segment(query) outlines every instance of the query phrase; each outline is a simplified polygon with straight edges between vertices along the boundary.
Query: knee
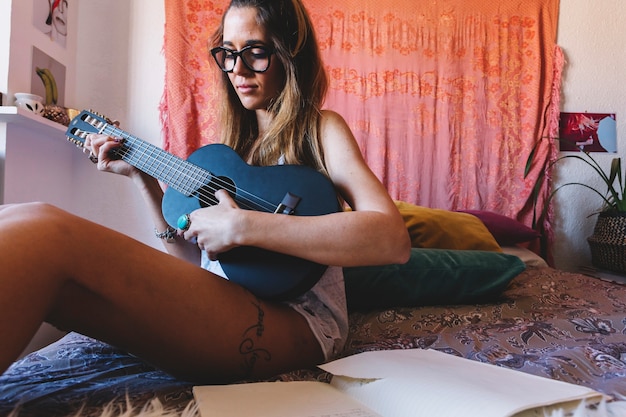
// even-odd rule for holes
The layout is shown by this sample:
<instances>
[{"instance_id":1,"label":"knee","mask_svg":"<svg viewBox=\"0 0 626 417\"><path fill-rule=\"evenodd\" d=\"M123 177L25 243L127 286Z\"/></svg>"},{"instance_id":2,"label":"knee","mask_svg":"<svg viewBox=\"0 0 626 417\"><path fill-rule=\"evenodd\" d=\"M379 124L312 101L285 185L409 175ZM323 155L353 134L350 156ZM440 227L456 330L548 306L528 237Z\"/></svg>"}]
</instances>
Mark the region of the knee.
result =
<instances>
[{"instance_id":1,"label":"knee","mask_svg":"<svg viewBox=\"0 0 626 417\"><path fill-rule=\"evenodd\" d=\"M2 227L19 226L25 228L32 226L41 227L42 223L48 224L63 223L63 218L70 214L48 203L38 202L31 202L33 203L13 204L0 207L0 223Z\"/></svg>"},{"instance_id":2,"label":"knee","mask_svg":"<svg viewBox=\"0 0 626 417\"><path fill-rule=\"evenodd\" d=\"M29 202L27 203L6 204L0 207L0 213L3 217L8 216L14 217L23 216L35 217L44 216L48 213L58 212L62 210L51 204L43 202Z\"/></svg>"}]
</instances>

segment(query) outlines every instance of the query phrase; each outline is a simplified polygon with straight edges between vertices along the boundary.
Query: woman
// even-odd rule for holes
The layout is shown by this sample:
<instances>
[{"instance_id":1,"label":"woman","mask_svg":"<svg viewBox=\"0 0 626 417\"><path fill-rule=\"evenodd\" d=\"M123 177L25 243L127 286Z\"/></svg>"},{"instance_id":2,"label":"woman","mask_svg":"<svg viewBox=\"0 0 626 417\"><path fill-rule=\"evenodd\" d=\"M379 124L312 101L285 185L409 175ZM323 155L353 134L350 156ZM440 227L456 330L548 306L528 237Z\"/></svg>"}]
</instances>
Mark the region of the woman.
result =
<instances>
[{"instance_id":1,"label":"woman","mask_svg":"<svg viewBox=\"0 0 626 417\"><path fill-rule=\"evenodd\" d=\"M166 239L167 255L118 233L45 204L11 205L0 210L0 309L0 373L19 355L43 320L63 329L78 331L124 349L181 378L202 382L231 381L243 378L262 378L284 371L311 366L331 358L341 350L348 330L341 266L406 262L409 255L409 240L404 224L386 191L365 164L353 136L343 119L334 112L320 110L326 89L326 80L309 18L300 0L233 0L210 46L214 59L223 73L224 102L222 139L250 164L270 165L282 162L309 165L329 176L339 195L353 210L319 216L285 216L240 209L226 191L217 191L217 205L194 211L184 218L177 232L168 227L161 212L162 191L158 182L110 154L121 142L105 135L88 135L85 145L98 160L98 169L127 176L134 181L150 208L158 237ZM313 288L290 302L271 302L254 296L248 290L220 277L219 254L241 245L254 246L331 265Z\"/></svg>"}]
</instances>

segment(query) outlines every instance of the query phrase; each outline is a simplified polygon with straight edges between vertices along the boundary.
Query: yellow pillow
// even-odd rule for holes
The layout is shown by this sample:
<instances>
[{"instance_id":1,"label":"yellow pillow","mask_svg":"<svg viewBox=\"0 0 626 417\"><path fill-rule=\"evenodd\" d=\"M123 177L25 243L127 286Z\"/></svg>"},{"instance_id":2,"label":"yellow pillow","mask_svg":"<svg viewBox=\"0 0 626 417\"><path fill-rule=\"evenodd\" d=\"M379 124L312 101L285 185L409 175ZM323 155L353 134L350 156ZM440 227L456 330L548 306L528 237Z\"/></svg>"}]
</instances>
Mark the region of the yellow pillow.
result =
<instances>
[{"instance_id":1,"label":"yellow pillow","mask_svg":"<svg viewBox=\"0 0 626 417\"><path fill-rule=\"evenodd\" d=\"M418 206L402 201L394 201L404 220L412 242L412 246L416 248L430 248L464 250L477 250L503 252L493 236L479 218L473 215L440 209L436 209Z\"/></svg>"}]
</instances>

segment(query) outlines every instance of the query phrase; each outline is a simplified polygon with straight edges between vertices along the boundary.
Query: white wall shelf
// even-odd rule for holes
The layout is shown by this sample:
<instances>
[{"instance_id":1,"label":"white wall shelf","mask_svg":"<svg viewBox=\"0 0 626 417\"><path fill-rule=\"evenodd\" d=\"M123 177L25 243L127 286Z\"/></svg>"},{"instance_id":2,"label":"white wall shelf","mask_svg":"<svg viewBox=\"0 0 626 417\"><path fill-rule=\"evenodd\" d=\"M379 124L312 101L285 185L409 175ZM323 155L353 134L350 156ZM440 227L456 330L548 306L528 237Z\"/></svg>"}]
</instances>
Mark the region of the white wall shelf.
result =
<instances>
[{"instance_id":1,"label":"white wall shelf","mask_svg":"<svg viewBox=\"0 0 626 417\"><path fill-rule=\"evenodd\" d=\"M8 123L18 125L23 128L32 129L32 133L38 135L59 137L60 135L64 135L66 128L63 124L57 123L24 109L13 106L0 106L0 123Z\"/></svg>"}]
</instances>

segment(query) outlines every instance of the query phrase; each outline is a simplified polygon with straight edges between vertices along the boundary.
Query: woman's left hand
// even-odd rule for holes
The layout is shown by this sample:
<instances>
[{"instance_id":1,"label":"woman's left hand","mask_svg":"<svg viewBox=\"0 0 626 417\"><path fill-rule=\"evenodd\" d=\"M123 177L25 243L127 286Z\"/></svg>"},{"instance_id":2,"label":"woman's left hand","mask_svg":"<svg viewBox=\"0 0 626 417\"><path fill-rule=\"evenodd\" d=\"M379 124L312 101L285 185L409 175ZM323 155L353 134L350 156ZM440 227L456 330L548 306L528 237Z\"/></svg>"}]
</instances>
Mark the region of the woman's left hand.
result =
<instances>
[{"instance_id":1,"label":"woman's left hand","mask_svg":"<svg viewBox=\"0 0 626 417\"><path fill-rule=\"evenodd\" d=\"M218 190L215 194L219 204L213 206L199 209L189 214L190 224L189 229L181 234L188 241L195 238L198 246L201 250L205 250L210 260L216 260L218 255L231 249L237 246L235 237L237 233L236 227L239 222L240 209L230 195L226 190Z\"/></svg>"}]
</instances>

